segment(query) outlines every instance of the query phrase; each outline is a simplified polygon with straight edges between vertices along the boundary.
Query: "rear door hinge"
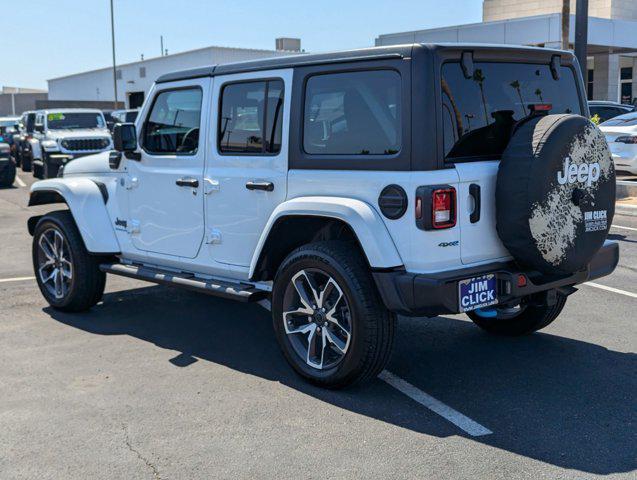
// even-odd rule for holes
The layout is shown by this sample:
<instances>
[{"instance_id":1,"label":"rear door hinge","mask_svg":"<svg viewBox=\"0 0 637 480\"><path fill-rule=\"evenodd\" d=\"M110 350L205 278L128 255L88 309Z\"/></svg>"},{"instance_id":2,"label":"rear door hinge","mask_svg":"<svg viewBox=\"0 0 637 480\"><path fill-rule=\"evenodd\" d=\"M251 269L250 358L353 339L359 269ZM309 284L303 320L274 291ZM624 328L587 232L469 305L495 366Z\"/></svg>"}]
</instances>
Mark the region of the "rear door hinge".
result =
<instances>
[{"instance_id":1,"label":"rear door hinge","mask_svg":"<svg viewBox=\"0 0 637 480\"><path fill-rule=\"evenodd\" d=\"M220 190L219 181L215 179L205 178L204 179L204 191L205 195L208 195L212 193Z\"/></svg>"},{"instance_id":2,"label":"rear door hinge","mask_svg":"<svg viewBox=\"0 0 637 480\"><path fill-rule=\"evenodd\" d=\"M120 185L124 187L128 190L130 190L137 187L139 183L139 181L137 177L131 177L127 175L124 175L120 180Z\"/></svg>"},{"instance_id":3,"label":"rear door hinge","mask_svg":"<svg viewBox=\"0 0 637 480\"><path fill-rule=\"evenodd\" d=\"M221 242L221 234L220 230L216 229L211 229L206 238L206 243L209 244L220 244Z\"/></svg>"}]
</instances>

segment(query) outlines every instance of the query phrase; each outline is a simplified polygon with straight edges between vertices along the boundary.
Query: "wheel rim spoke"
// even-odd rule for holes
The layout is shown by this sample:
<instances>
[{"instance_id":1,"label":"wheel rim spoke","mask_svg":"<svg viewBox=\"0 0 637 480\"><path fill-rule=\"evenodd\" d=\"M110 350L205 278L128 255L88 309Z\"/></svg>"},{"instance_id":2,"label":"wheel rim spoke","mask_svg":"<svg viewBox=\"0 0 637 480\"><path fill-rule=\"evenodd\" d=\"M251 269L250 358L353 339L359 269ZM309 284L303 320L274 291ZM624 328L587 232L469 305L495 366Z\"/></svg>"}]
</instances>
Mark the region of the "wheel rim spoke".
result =
<instances>
[{"instance_id":1,"label":"wheel rim spoke","mask_svg":"<svg viewBox=\"0 0 637 480\"><path fill-rule=\"evenodd\" d=\"M336 280L322 270L310 269L298 271L291 279L284 296L283 322L287 337L296 354L310 367L321 370L333 367L340 363L348 351L351 338L351 322L349 305L343 292Z\"/></svg>"},{"instance_id":2,"label":"wheel rim spoke","mask_svg":"<svg viewBox=\"0 0 637 480\"><path fill-rule=\"evenodd\" d=\"M68 249L68 245L62 233L55 228L50 228L42 233L38 241L38 266L37 271L43 288L53 297L57 300L63 299L69 292L73 275L73 265L67 254L70 253Z\"/></svg>"},{"instance_id":3,"label":"wheel rim spoke","mask_svg":"<svg viewBox=\"0 0 637 480\"><path fill-rule=\"evenodd\" d=\"M319 296L317 291L307 274L305 270L302 270L293 277L292 282L297 292L304 307L312 311L316 305L317 307L319 300ZM306 291L309 287L310 292Z\"/></svg>"}]
</instances>

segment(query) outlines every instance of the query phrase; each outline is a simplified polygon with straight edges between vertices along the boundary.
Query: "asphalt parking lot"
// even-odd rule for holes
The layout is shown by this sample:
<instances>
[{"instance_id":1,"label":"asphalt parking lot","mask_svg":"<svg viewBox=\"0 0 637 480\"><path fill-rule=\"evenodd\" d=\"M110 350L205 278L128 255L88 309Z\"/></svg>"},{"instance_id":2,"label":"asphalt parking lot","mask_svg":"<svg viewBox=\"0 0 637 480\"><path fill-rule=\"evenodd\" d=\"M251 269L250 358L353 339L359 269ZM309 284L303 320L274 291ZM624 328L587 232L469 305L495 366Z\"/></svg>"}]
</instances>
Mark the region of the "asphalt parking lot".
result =
<instances>
[{"instance_id":1,"label":"asphalt parking lot","mask_svg":"<svg viewBox=\"0 0 637 480\"><path fill-rule=\"evenodd\" d=\"M45 304L31 275L30 240L25 223L34 210L26 207L31 176L21 173L15 188L0 190L0 401L0 479L376 478L466 479L637 477L637 217L616 215L610 237L621 242L621 263L614 275L583 286L569 301L561 317L541 333L515 340L485 335L463 315L400 320L394 354L384 377L365 386L343 391L325 391L308 385L293 374L277 348L268 311L258 305L248 305L110 276L104 301L87 313L72 315L55 312Z\"/></svg>"}]
</instances>

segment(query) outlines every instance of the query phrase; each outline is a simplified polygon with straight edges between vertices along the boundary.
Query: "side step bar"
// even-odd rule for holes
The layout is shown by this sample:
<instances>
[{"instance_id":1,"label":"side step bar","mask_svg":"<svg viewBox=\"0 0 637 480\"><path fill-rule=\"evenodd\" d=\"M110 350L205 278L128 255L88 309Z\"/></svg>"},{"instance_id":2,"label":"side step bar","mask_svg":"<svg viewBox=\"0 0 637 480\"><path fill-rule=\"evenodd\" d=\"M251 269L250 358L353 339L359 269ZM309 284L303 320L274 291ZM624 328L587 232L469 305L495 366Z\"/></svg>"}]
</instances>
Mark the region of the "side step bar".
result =
<instances>
[{"instance_id":1,"label":"side step bar","mask_svg":"<svg viewBox=\"0 0 637 480\"><path fill-rule=\"evenodd\" d=\"M193 274L179 273L142 266L128 265L117 263L112 264L100 264L100 270L104 272L131 278L162 284L180 287L210 295L246 302L251 302L260 300L267 297L268 292L257 289L249 285L242 286L241 284L220 282L216 280L207 280L195 278Z\"/></svg>"}]
</instances>

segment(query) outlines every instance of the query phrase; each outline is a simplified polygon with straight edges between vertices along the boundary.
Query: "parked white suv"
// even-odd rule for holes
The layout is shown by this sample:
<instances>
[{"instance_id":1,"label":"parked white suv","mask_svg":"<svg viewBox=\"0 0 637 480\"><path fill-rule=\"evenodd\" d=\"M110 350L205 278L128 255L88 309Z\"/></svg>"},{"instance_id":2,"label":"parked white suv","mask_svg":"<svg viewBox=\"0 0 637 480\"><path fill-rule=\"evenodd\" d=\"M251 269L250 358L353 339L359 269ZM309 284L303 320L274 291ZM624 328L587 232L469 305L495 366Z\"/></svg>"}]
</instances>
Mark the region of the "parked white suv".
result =
<instances>
[{"instance_id":1,"label":"parked white suv","mask_svg":"<svg viewBox=\"0 0 637 480\"><path fill-rule=\"evenodd\" d=\"M112 149L112 140L103 113L96 109L57 109L55 110L42 110L37 112L36 116L33 142L38 143L32 148L33 154L33 175L39 178L50 178L57 177L60 169L72 160L84 156Z\"/></svg>"},{"instance_id":2,"label":"parked white suv","mask_svg":"<svg viewBox=\"0 0 637 480\"><path fill-rule=\"evenodd\" d=\"M614 213L615 172L604 137L590 121L576 59L568 52L546 49L420 44L328 54L290 57L202 68L159 77L134 124L118 124L114 130L115 151L70 163L61 178L37 182L31 189L30 205L66 202L68 209L30 218L28 225L33 238L33 261L39 287L50 306L65 311L84 311L101 300L106 272L244 301L270 299L274 329L286 359L299 374L320 386L339 387L376 376L390 357L396 314L419 316L465 312L480 327L493 333L519 335L543 328L558 316L575 285L612 273L618 261L618 243L605 241Z\"/></svg>"}]
</instances>

